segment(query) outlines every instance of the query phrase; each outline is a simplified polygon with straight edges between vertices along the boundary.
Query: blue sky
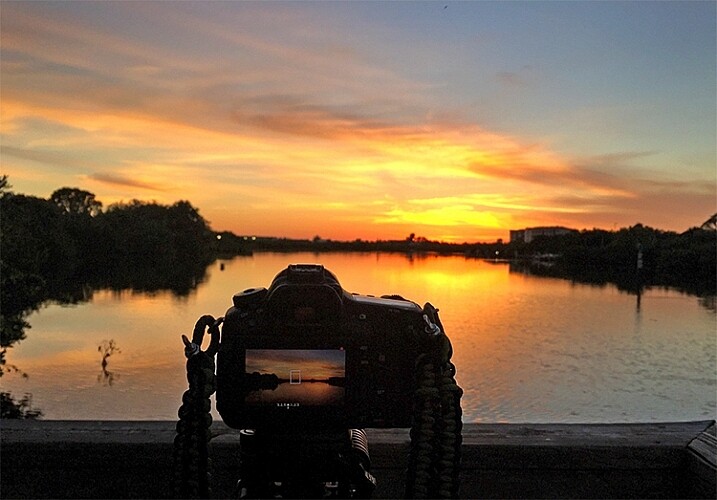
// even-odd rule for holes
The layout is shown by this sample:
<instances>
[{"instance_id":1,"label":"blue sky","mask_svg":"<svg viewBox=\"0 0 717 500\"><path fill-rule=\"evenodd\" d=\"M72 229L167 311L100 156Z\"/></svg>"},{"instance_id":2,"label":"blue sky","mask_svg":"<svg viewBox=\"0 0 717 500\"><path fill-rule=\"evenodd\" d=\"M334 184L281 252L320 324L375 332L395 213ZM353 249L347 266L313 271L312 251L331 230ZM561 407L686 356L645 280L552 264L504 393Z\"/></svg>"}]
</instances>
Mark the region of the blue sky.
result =
<instances>
[{"instance_id":1,"label":"blue sky","mask_svg":"<svg viewBox=\"0 0 717 500\"><path fill-rule=\"evenodd\" d=\"M106 204L134 198L167 202L189 198L218 230L299 237L321 236L338 239L403 237L411 232L431 238L474 241L506 237L510 228L557 224L580 228L629 226L638 222L679 232L702 222L717 210L716 177L716 2L574 2L3 2L1 40L2 168L17 191L42 196L68 184L92 191Z\"/></svg>"}]
</instances>

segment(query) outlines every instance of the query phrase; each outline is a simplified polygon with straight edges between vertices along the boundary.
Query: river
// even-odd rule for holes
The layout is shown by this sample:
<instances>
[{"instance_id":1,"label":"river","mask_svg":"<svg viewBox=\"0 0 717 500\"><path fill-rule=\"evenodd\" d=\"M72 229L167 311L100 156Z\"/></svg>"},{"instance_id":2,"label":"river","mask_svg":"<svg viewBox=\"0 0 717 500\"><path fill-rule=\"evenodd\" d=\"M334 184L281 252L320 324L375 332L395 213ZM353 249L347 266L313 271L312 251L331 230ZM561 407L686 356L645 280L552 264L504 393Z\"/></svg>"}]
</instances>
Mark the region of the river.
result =
<instances>
[{"instance_id":1,"label":"river","mask_svg":"<svg viewBox=\"0 0 717 500\"><path fill-rule=\"evenodd\" d=\"M451 256L362 253L261 253L211 263L204 280L186 297L169 292L95 291L91 301L74 306L48 305L30 316L27 337L8 351L7 360L27 375L8 373L0 379L3 389L17 397L31 393L33 407L42 411L45 419L174 420L186 383L181 333L189 335L200 314L224 315L234 293L254 286L268 287L274 275L291 263L322 263L334 273L347 291L374 295L397 294L423 305L427 301L439 308L442 322L453 344L458 384L465 390L462 402L465 422L647 422L717 418L717 341L714 297L706 299L667 289L646 289L638 298L611 285L597 286L516 272L508 262L494 262ZM115 343L103 369L101 346Z\"/></svg>"}]
</instances>

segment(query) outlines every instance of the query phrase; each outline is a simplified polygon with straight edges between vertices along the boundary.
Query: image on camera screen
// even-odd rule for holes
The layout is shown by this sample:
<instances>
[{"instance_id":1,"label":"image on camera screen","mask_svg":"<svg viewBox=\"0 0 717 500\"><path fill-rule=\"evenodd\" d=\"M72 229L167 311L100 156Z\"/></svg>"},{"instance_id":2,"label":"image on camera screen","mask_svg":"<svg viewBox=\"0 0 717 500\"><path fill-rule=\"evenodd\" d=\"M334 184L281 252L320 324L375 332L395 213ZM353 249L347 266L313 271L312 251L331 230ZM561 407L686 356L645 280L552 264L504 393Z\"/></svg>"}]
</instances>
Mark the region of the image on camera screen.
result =
<instances>
[{"instance_id":1,"label":"image on camera screen","mask_svg":"<svg viewBox=\"0 0 717 500\"><path fill-rule=\"evenodd\" d=\"M296 349L246 349L244 386L247 391L245 404L255 406L297 407L302 406L335 406L343 404L345 391L345 351L338 349L320 349L316 350Z\"/></svg>"}]
</instances>

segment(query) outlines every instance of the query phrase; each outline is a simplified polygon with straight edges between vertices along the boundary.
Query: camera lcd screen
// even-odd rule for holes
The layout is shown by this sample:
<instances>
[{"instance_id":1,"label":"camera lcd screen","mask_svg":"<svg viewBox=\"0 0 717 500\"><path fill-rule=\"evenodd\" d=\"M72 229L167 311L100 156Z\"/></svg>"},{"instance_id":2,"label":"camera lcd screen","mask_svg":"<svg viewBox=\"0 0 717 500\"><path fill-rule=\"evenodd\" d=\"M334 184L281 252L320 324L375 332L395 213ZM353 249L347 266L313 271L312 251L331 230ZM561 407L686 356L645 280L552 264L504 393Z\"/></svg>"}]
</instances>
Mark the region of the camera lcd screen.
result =
<instances>
[{"instance_id":1,"label":"camera lcd screen","mask_svg":"<svg viewBox=\"0 0 717 500\"><path fill-rule=\"evenodd\" d=\"M310 406L338 406L344 404L345 388L345 351L340 349L246 349L244 385L246 392L245 404L249 406L292 408Z\"/></svg>"}]
</instances>

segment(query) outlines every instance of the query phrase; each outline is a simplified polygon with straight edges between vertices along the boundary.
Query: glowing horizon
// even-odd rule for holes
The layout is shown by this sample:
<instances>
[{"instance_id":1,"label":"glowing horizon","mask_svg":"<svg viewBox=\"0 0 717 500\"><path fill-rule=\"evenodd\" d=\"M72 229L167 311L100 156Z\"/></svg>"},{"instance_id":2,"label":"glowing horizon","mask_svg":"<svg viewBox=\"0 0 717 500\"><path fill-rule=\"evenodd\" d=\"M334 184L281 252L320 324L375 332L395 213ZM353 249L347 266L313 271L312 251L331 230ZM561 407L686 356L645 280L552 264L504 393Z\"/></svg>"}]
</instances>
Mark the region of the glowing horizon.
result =
<instances>
[{"instance_id":1,"label":"glowing horizon","mask_svg":"<svg viewBox=\"0 0 717 500\"><path fill-rule=\"evenodd\" d=\"M301 238L323 237L338 240L404 239L409 233L444 241L487 241L508 237L508 230L541 225L610 229L641 223L662 229L683 231L704 221L715 211L717 187L715 176L715 4L652 4L448 3L349 4L335 3L42 3L4 2L1 35L2 171L17 192L46 197L59 187L78 187L93 192L104 205L136 199L169 203L184 199L196 206L216 231ZM589 30L577 30L573 24L590 17ZM600 45L609 34L614 48ZM557 46L553 33L566 43Z\"/></svg>"}]
</instances>

